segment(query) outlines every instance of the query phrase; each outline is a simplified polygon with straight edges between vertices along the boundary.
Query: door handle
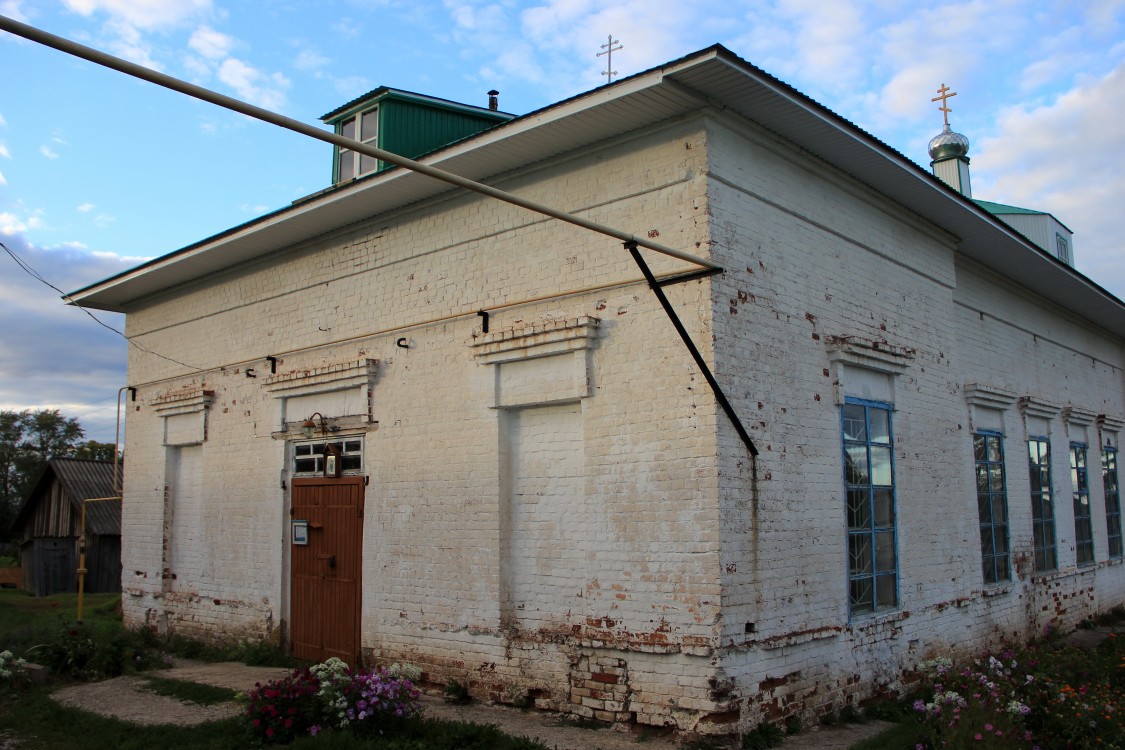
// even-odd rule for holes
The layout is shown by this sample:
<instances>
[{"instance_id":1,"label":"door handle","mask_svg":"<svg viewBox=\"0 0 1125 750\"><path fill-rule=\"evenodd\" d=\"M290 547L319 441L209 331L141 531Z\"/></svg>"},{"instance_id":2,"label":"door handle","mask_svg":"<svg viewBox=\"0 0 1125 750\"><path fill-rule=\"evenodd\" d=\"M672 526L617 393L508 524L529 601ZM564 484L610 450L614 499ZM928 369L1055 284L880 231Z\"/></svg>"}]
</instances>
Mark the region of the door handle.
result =
<instances>
[{"instance_id":1,"label":"door handle","mask_svg":"<svg viewBox=\"0 0 1125 750\"><path fill-rule=\"evenodd\" d=\"M315 557L319 560L327 560L329 568L336 568L336 557L333 553L333 555L318 555Z\"/></svg>"}]
</instances>

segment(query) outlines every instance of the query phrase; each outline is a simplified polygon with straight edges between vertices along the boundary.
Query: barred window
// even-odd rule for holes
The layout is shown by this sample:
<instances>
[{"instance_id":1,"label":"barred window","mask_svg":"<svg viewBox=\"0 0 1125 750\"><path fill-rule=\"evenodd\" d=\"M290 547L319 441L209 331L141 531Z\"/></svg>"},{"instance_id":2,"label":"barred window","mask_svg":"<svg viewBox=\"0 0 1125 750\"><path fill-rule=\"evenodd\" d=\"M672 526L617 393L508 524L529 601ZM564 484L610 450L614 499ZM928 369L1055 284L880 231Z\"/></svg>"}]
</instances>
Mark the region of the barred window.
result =
<instances>
[{"instance_id":1,"label":"barred window","mask_svg":"<svg viewBox=\"0 0 1125 750\"><path fill-rule=\"evenodd\" d=\"M891 405L848 399L842 409L843 437L849 571L849 607L852 615L865 614L898 607L897 583L896 522Z\"/></svg>"},{"instance_id":2,"label":"barred window","mask_svg":"<svg viewBox=\"0 0 1125 750\"><path fill-rule=\"evenodd\" d=\"M1071 476L1072 483L1077 564L1081 566L1093 564L1094 560L1094 546L1088 480L1087 447L1085 443L1070 443L1070 454Z\"/></svg>"},{"instance_id":3,"label":"barred window","mask_svg":"<svg viewBox=\"0 0 1125 750\"><path fill-rule=\"evenodd\" d=\"M1051 482L1050 451L1049 440L1045 437L1031 437L1028 441L1033 530L1033 545L1035 569L1038 573L1057 569L1057 554L1052 486Z\"/></svg>"},{"instance_id":4,"label":"barred window","mask_svg":"<svg viewBox=\"0 0 1125 750\"><path fill-rule=\"evenodd\" d=\"M1117 448L1107 444L1102 453L1102 465L1107 527L1108 546L1110 558L1122 558L1123 552L1120 502L1118 484L1117 459Z\"/></svg>"},{"instance_id":5,"label":"barred window","mask_svg":"<svg viewBox=\"0 0 1125 750\"><path fill-rule=\"evenodd\" d=\"M1010 580L1010 563L1006 482L1002 436L998 433L980 432L973 435L977 495L982 555L983 577L985 583L994 583Z\"/></svg>"}]
</instances>

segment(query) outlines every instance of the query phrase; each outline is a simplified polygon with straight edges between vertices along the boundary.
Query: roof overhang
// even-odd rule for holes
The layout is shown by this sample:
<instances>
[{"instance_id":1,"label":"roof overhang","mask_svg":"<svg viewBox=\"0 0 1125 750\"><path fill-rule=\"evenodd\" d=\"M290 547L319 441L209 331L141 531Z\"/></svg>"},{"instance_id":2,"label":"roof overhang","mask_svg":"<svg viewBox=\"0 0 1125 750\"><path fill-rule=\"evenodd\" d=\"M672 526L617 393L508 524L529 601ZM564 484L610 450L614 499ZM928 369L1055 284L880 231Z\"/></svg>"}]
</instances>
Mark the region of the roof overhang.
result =
<instances>
[{"instance_id":1,"label":"roof overhang","mask_svg":"<svg viewBox=\"0 0 1125 750\"><path fill-rule=\"evenodd\" d=\"M719 45L533 112L436 151L419 160L477 182L695 110L708 103L743 116L846 173L960 239L959 252L1036 293L1119 335L1125 335L1125 304L1085 276L1033 245L1009 226L949 187L894 149L779 80L743 60ZM73 293L74 302L92 308L121 312L161 292L359 222L454 190L447 184L405 169L392 169L323 192Z\"/></svg>"}]
</instances>

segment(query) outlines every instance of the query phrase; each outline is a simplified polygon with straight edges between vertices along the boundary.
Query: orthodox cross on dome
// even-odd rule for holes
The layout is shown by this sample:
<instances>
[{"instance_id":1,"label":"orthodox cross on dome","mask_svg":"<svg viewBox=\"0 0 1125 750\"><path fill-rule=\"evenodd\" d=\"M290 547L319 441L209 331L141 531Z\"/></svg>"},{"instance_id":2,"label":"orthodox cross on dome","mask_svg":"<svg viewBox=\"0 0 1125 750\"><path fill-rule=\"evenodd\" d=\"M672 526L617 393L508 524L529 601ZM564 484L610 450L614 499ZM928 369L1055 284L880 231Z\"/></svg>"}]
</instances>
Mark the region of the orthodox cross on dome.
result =
<instances>
[{"instance_id":1,"label":"orthodox cross on dome","mask_svg":"<svg viewBox=\"0 0 1125 750\"><path fill-rule=\"evenodd\" d=\"M607 69L600 74L607 76L607 82L612 82L613 78L618 72L612 69L612 52L624 49L619 40L616 40L609 34L607 44L601 45L602 52L596 53L596 57L607 56Z\"/></svg>"},{"instance_id":2,"label":"orthodox cross on dome","mask_svg":"<svg viewBox=\"0 0 1125 750\"><path fill-rule=\"evenodd\" d=\"M937 92L940 96L932 98L931 102L936 102L940 100L943 104L938 109L943 112L944 120L944 124L948 129L949 125L948 113L952 111L948 106L948 99L957 95L956 92L951 92L947 85L943 83Z\"/></svg>"}]
</instances>

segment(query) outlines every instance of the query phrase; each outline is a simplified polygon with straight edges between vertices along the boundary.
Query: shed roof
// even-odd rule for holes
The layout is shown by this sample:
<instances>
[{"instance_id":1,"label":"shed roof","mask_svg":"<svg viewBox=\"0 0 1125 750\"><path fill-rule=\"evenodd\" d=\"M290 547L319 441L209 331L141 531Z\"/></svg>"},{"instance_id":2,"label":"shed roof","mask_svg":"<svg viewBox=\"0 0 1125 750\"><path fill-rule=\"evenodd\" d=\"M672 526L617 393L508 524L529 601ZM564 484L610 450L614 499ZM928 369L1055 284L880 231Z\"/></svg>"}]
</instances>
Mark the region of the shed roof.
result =
<instances>
[{"instance_id":1,"label":"shed roof","mask_svg":"<svg viewBox=\"0 0 1125 750\"><path fill-rule=\"evenodd\" d=\"M749 119L895 201L960 239L957 251L1119 336L1125 336L1125 304L1107 290L1040 248L989 211L948 186L901 153L805 95L718 44L503 123L419 159L431 165L479 181L706 107L717 107ZM351 224L451 191L451 186L406 169L389 169L319 192L286 207L72 293L70 300L85 307L124 312L134 304L170 289Z\"/></svg>"},{"instance_id":2,"label":"shed roof","mask_svg":"<svg viewBox=\"0 0 1125 750\"><path fill-rule=\"evenodd\" d=\"M70 458L54 458L49 460L31 490L13 523L13 528L19 528L31 515L37 503L49 494L47 490L56 479L62 487L65 496L77 513L81 511L82 500L93 498L104 498L116 495L113 482L114 471L112 462ZM121 535L121 500L87 503L86 516L87 528L95 535Z\"/></svg>"}]
</instances>

